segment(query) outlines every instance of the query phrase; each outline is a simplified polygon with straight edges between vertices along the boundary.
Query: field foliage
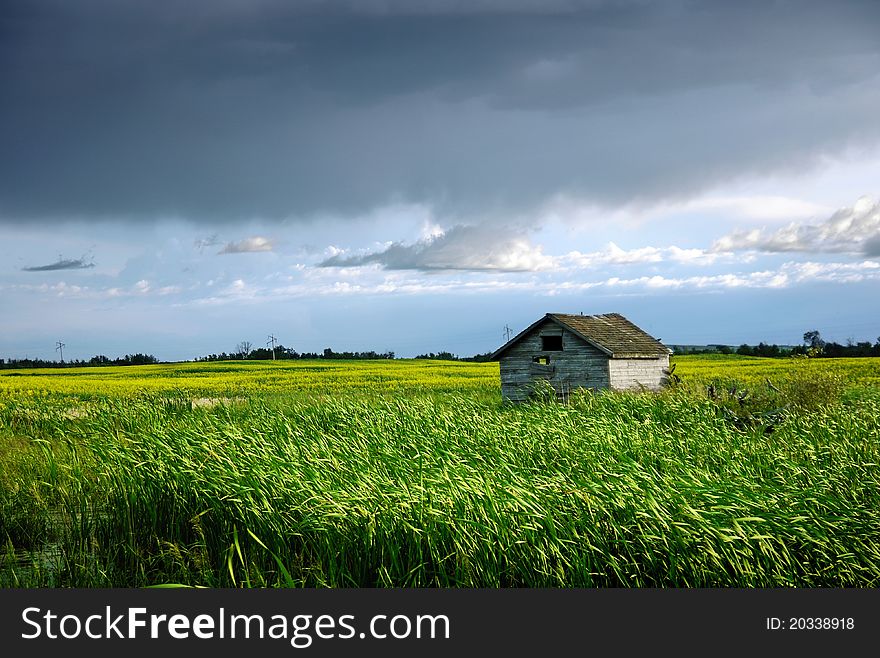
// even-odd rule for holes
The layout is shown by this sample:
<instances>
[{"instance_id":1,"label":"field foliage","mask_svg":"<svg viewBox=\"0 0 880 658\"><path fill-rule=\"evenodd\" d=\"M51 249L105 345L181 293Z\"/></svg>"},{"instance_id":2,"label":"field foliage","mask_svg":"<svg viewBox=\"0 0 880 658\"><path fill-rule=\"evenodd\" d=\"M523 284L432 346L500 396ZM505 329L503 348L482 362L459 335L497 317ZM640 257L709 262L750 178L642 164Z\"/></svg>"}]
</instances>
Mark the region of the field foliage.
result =
<instances>
[{"instance_id":1,"label":"field foliage","mask_svg":"<svg viewBox=\"0 0 880 658\"><path fill-rule=\"evenodd\" d=\"M0 586L139 586L172 583L213 586L879 586L880 578L880 359L820 360L685 357L674 359L680 381L662 393L580 393L565 405L550 401L511 406L500 401L497 364L416 361L221 363L0 373Z\"/></svg>"},{"instance_id":2,"label":"field foliage","mask_svg":"<svg viewBox=\"0 0 880 658\"><path fill-rule=\"evenodd\" d=\"M149 395L215 398L249 398L276 395L313 398L322 396L445 393L463 392L497 396L498 365L448 361L406 360L373 360L363 361L321 360L317 361L246 361L166 364L134 367L129 366L92 367L68 369L40 369L0 372L0 394L22 393L39 397L61 394L72 399L124 398Z\"/></svg>"}]
</instances>

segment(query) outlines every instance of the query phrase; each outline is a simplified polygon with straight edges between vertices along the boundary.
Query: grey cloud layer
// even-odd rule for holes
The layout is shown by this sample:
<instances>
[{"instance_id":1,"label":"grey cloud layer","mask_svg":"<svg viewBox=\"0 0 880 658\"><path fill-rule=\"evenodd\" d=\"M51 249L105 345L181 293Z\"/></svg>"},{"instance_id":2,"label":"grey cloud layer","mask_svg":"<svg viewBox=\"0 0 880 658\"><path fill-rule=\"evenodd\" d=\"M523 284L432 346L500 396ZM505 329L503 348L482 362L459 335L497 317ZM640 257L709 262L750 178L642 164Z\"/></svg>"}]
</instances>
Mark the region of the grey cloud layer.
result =
<instances>
[{"instance_id":1,"label":"grey cloud layer","mask_svg":"<svg viewBox=\"0 0 880 658\"><path fill-rule=\"evenodd\" d=\"M23 218L179 216L206 221L305 216L327 212L358 214L383 203L401 200L430 203L447 216L486 217L526 210L560 192L607 204L683 196L730 177L807 166L854 143L873 144L878 140L880 3L690 3L516 2L510 11L500 2L429 2L413 10L412 3L242 2L177 4L43 1L5 3L0 31L0 221Z\"/></svg>"}]
</instances>

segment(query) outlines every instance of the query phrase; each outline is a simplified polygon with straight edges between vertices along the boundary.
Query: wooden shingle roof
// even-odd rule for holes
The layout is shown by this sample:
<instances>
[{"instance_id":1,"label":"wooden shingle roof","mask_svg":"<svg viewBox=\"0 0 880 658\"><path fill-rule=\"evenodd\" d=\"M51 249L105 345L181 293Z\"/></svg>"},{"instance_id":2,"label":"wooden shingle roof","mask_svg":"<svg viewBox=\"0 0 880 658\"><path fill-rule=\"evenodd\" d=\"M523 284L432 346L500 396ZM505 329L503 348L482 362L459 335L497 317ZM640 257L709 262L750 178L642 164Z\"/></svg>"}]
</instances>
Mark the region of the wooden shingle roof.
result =
<instances>
[{"instance_id":1,"label":"wooden shingle roof","mask_svg":"<svg viewBox=\"0 0 880 658\"><path fill-rule=\"evenodd\" d=\"M549 313L530 326L492 354L491 359L496 360L513 345L539 325L548 320L568 329L588 343L592 345L612 358L658 358L669 354L670 350L661 343L621 315L616 313L597 315L580 315Z\"/></svg>"}]
</instances>

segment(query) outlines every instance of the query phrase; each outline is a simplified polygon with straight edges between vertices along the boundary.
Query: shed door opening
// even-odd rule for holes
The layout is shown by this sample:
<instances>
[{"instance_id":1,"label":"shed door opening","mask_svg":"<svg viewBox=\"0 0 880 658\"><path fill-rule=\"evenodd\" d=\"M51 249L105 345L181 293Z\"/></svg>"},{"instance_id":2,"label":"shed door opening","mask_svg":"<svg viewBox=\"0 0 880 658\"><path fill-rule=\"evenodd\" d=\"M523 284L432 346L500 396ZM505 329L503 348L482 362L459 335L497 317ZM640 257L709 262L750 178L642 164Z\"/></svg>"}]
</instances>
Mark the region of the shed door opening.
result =
<instances>
[{"instance_id":1,"label":"shed door opening","mask_svg":"<svg viewBox=\"0 0 880 658\"><path fill-rule=\"evenodd\" d=\"M546 336L541 336L542 344L542 351L562 351L563 348L561 335L548 335Z\"/></svg>"}]
</instances>

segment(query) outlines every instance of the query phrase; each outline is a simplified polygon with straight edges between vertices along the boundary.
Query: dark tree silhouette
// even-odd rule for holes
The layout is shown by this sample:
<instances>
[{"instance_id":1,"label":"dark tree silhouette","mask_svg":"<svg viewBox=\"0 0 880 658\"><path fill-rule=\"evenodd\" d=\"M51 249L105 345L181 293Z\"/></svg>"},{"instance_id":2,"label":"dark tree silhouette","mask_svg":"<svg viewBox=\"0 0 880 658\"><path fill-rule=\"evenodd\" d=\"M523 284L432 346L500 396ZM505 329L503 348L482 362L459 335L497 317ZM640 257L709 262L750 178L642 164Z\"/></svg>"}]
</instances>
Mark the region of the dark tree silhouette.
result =
<instances>
[{"instance_id":1,"label":"dark tree silhouette","mask_svg":"<svg viewBox=\"0 0 880 658\"><path fill-rule=\"evenodd\" d=\"M813 349L820 349L825 346L825 341L821 337L820 332L816 330L812 330L804 333L803 338L803 342Z\"/></svg>"}]
</instances>

